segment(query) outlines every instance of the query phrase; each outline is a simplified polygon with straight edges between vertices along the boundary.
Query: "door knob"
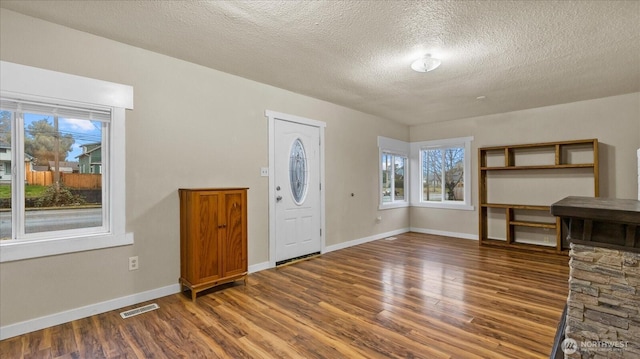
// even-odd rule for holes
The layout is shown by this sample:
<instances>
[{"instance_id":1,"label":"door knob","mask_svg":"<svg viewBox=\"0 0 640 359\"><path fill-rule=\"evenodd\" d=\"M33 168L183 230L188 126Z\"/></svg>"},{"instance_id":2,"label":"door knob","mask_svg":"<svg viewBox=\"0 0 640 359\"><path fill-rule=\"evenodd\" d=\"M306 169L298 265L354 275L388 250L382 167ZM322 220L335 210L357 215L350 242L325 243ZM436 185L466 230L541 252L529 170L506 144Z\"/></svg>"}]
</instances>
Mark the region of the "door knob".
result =
<instances>
[{"instance_id":1,"label":"door knob","mask_svg":"<svg viewBox=\"0 0 640 359\"><path fill-rule=\"evenodd\" d=\"M278 185L276 188L277 191L280 191L281 189L280 185L279 187Z\"/></svg>"},{"instance_id":2,"label":"door knob","mask_svg":"<svg viewBox=\"0 0 640 359\"><path fill-rule=\"evenodd\" d=\"M282 196L277 196L276 199L277 203L278 202L282 200Z\"/></svg>"}]
</instances>

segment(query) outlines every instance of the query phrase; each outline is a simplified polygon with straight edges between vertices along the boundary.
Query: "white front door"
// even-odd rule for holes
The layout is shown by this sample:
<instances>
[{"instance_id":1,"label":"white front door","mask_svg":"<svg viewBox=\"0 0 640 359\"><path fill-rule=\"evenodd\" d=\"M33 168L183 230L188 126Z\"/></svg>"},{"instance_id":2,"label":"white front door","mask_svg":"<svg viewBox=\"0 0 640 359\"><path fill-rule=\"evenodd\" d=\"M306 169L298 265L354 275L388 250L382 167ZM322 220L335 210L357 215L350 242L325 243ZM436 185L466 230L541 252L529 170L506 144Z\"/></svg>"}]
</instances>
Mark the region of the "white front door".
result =
<instances>
[{"instance_id":1,"label":"white front door","mask_svg":"<svg viewBox=\"0 0 640 359\"><path fill-rule=\"evenodd\" d=\"M271 199L275 205L275 258L276 264L295 258L321 252L321 193L320 128L315 126L276 119L274 125L274 153L272 191L275 197Z\"/></svg>"}]
</instances>

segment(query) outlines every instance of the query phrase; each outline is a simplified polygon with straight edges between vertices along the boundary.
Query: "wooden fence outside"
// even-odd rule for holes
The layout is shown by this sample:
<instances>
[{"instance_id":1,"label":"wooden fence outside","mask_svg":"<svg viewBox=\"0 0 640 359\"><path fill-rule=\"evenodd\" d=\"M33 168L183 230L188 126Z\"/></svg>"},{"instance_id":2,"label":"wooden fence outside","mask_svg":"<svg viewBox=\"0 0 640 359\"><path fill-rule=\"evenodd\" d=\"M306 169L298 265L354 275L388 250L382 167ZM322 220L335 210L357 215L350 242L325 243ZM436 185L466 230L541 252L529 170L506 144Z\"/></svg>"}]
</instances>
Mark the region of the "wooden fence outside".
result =
<instances>
[{"instance_id":1,"label":"wooden fence outside","mask_svg":"<svg viewBox=\"0 0 640 359\"><path fill-rule=\"evenodd\" d=\"M101 188L101 174L91 174L69 173L62 173L61 176L61 181L65 186L70 188L85 189L96 189Z\"/></svg>"},{"instance_id":2,"label":"wooden fence outside","mask_svg":"<svg viewBox=\"0 0 640 359\"><path fill-rule=\"evenodd\" d=\"M62 184L68 188L85 189L97 189L101 188L101 174L91 174L69 173L60 173L60 179ZM30 185L38 185L47 186L53 184L53 172L49 171L32 171L26 173L26 182Z\"/></svg>"},{"instance_id":3,"label":"wooden fence outside","mask_svg":"<svg viewBox=\"0 0 640 359\"><path fill-rule=\"evenodd\" d=\"M32 185L38 185L47 186L53 184L53 173L49 171L26 171L26 180L27 184Z\"/></svg>"}]
</instances>

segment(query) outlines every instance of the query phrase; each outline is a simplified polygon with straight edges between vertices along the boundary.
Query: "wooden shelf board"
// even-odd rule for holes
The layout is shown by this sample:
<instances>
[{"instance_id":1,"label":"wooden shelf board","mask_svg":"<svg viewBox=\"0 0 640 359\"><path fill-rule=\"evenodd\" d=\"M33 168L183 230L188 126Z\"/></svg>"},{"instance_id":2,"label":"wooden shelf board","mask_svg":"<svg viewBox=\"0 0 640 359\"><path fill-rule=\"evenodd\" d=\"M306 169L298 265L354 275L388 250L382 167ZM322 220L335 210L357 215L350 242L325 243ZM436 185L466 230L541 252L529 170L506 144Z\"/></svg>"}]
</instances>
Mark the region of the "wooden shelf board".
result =
<instances>
[{"instance_id":1,"label":"wooden shelf board","mask_svg":"<svg viewBox=\"0 0 640 359\"><path fill-rule=\"evenodd\" d=\"M556 224L554 223L537 222L531 221L512 221L511 220L510 225L519 226L530 227L539 228L556 229Z\"/></svg>"},{"instance_id":2,"label":"wooden shelf board","mask_svg":"<svg viewBox=\"0 0 640 359\"><path fill-rule=\"evenodd\" d=\"M537 148L544 147L553 147L557 145L564 146L572 145L589 144L593 144L598 139L586 139L582 140L562 141L556 142L534 143L528 144L510 145L496 146L486 147L480 148L480 150L487 151L495 151L507 149Z\"/></svg>"},{"instance_id":3,"label":"wooden shelf board","mask_svg":"<svg viewBox=\"0 0 640 359\"><path fill-rule=\"evenodd\" d=\"M550 206L534 205L509 204L495 203L483 203L480 207L493 208L514 209L527 210L550 211Z\"/></svg>"},{"instance_id":4,"label":"wooden shelf board","mask_svg":"<svg viewBox=\"0 0 640 359\"><path fill-rule=\"evenodd\" d=\"M512 249L520 249L529 251L533 251L549 253L558 254L566 254L569 252L564 250L558 253L555 246L550 246L521 243L514 242L512 243L508 243L504 240L490 239L484 239L480 242L483 246L498 247L504 247Z\"/></svg>"},{"instance_id":5,"label":"wooden shelf board","mask_svg":"<svg viewBox=\"0 0 640 359\"><path fill-rule=\"evenodd\" d=\"M543 165L521 166L513 166L491 167L481 167L480 170L485 171L493 171L516 170L525 170L548 169L561 169L584 168L593 168L595 164L591 163L584 163L582 164L571 164L549 165Z\"/></svg>"}]
</instances>

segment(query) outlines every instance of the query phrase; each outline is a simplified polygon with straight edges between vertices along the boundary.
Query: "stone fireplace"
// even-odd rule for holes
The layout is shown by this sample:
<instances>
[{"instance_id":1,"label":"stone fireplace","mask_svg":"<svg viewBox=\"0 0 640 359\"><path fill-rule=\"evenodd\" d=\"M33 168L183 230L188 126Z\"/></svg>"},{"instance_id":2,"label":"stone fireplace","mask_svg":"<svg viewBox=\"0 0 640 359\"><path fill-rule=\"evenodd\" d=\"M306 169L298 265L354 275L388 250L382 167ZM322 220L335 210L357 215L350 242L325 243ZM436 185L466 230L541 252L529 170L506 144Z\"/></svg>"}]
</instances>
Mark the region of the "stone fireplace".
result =
<instances>
[{"instance_id":1,"label":"stone fireplace","mask_svg":"<svg viewBox=\"0 0 640 359\"><path fill-rule=\"evenodd\" d=\"M565 358L640 358L640 201L575 197L568 197L554 204L551 209L553 215L561 217L570 242L570 268L569 291L564 327L564 337L561 348Z\"/></svg>"}]
</instances>

